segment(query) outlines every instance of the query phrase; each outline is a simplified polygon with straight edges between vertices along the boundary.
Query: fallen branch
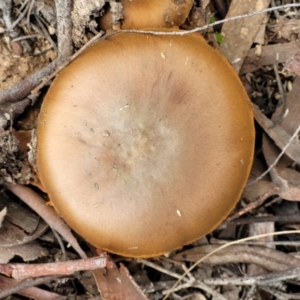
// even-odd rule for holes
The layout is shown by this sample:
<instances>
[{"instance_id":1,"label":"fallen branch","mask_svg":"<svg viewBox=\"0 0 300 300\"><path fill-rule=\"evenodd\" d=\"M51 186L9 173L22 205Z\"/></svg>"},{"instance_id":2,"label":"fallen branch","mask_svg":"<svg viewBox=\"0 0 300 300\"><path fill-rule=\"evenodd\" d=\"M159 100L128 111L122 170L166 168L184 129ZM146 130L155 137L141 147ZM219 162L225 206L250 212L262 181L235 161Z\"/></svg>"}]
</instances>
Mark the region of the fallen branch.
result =
<instances>
[{"instance_id":1,"label":"fallen branch","mask_svg":"<svg viewBox=\"0 0 300 300\"><path fill-rule=\"evenodd\" d=\"M106 267L106 255L102 255L97 257L76 260L72 260L63 262L48 263L34 264L11 263L7 264L0 264L0 273L7 276L20 280L24 279L44 276L55 275L70 275L78 271L89 270L93 270Z\"/></svg>"}]
</instances>

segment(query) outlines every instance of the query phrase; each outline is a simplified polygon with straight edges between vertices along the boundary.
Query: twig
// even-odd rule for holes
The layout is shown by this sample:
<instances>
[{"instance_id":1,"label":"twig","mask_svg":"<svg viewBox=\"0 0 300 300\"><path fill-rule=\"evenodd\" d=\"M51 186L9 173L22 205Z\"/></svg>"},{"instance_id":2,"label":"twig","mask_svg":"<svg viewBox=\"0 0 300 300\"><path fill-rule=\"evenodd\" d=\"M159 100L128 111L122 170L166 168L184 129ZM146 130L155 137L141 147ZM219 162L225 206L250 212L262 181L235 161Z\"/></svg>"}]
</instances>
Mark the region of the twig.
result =
<instances>
[{"instance_id":1,"label":"twig","mask_svg":"<svg viewBox=\"0 0 300 300\"><path fill-rule=\"evenodd\" d=\"M24 10L23 11L13 23L10 28L7 28L8 33L9 32L21 21L28 11L30 5L28 4ZM26 3L29 1L24 2Z\"/></svg>"},{"instance_id":2,"label":"twig","mask_svg":"<svg viewBox=\"0 0 300 300\"><path fill-rule=\"evenodd\" d=\"M0 292L0 299L3 299L13 294L18 293L21 291L34 286L43 284L52 280L56 280L60 278L60 276L43 276L45 277L33 278L29 279L21 282L17 284L16 285L1 291Z\"/></svg>"},{"instance_id":3,"label":"twig","mask_svg":"<svg viewBox=\"0 0 300 300\"><path fill-rule=\"evenodd\" d=\"M52 231L60 246L62 253L62 261L66 261L67 260L67 256L65 248L62 240L60 235L59 235L53 228Z\"/></svg>"},{"instance_id":4,"label":"twig","mask_svg":"<svg viewBox=\"0 0 300 300\"><path fill-rule=\"evenodd\" d=\"M32 35L21 36L16 38L11 41L14 42L15 42L27 39L31 39L40 37L40 34L30 34Z\"/></svg>"},{"instance_id":5,"label":"twig","mask_svg":"<svg viewBox=\"0 0 300 300\"><path fill-rule=\"evenodd\" d=\"M203 257L196 262L182 275L168 292L164 298L162 300L166 300L170 295L173 291L174 288L181 282L183 278L197 266L207 258L214 254L215 253L232 245L235 245L241 243L245 241L248 241L264 237L290 234L294 234L296 233L300 234L300 230L293 230L289 231L285 231L269 233L254 236L245 238L238 240L232 242L221 246Z\"/></svg>"},{"instance_id":6,"label":"twig","mask_svg":"<svg viewBox=\"0 0 300 300\"><path fill-rule=\"evenodd\" d=\"M182 261L194 262L198 260L199 258L210 254L210 256L206 257L205 264L212 265L243 263L249 264L250 263L256 264L270 271L276 272L289 270L295 267L300 267L300 259L274 249L255 245L256 246L251 246L243 244L237 245L232 245L224 249L220 250L212 255L210 253L221 247L217 244L205 245L199 246L175 255L174 259L178 259Z\"/></svg>"},{"instance_id":7,"label":"twig","mask_svg":"<svg viewBox=\"0 0 300 300\"><path fill-rule=\"evenodd\" d=\"M26 22L29 29L31 32L30 19L30 18L32 11L35 1L33 0L29 1L32 2L28 4L28 10Z\"/></svg>"},{"instance_id":8,"label":"twig","mask_svg":"<svg viewBox=\"0 0 300 300\"><path fill-rule=\"evenodd\" d=\"M37 277L43 276L56 275L70 275L78 271L89 270L94 270L106 267L106 255L102 255L96 257L60 262L35 264L17 263L0 264L0 273L7 276L20 280Z\"/></svg>"},{"instance_id":9,"label":"twig","mask_svg":"<svg viewBox=\"0 0 300 300\"><path fill-rule=\"evenodd\" d=\"M11 16L12 4L12 0L2 0L0 3L0 8L2 11L2 17L5 24L8 29L9 29L8 32L10 32L11 28L11 22L12 24Z\"/></svg>"},{"instance_id":10,"label":"twig","mask_svg":"<svg viewBox=\"0 0 300 300\"><path fill-rule=\"evenodd\" d=\"M73 49L72 46L72 21L71 17L72 5L72 1L70 0L56 0L56 7L57 25L58 47L58 57L64 60L68 59L72 54Z\"/></svg>"},{"instance_id":11,"label":"twig","mask_svg":"<svg viewBox=\"0 0 300 300\"><path fill-rule=\"evenodd\" d=\"M230 225L235 225L252 224L266 222L278 222L282 224L289 224L300 223L300 213L297 212L292 214L282 215L263 216L253 217L241 218L233 220L228 221L229 224L230 221ZM224 225L226 225L227 224L227 220L226 220ZM223 224L222 223L221 228L223 228Z\"/></svg>"},{"instance_id":12,"label":"twig","mask_svg":"<svg viewBox=\"0 0 300 300\"><path fill-rule=\"evenodd\" d=\"M278 19L280 16L277 10L275 10L274 13L276 18ZM275 1L273 0L271 0L271 3L272 7L276 7Z\"/></svg>"},{"instance_id":13,"label":"twig","mask_svg":"<svg viewBox=\"0 0 300 300\"><path fill-rule=\"evenodd\" d=\"M300 270L300 266L291 269L283 271L275 272L268 274L257 283L260 285L265 285L267 286L275 284L280 281L293 280L291 279L299 278Z\"/></svg>"},{"instance_id":14,"label":"twig","mask_svg":"<svg viewBox=\"0 0 300 300\"><path fill-rule=\"evenodd\" d=\"M269 274L248 277L248 276L240 278L215 278L203 279L203 282L208 285L241 285L243 286L254 285L271 286L275 284L280 281L284 281L294 279L299 277L300 271L300 267L295 267L295 268L288 270L276 272L268 273Z\"/></svg>"},{"instance_id":15,"label":"twig","mask_svg":"<svg viewBox=\"0 0 300 300\"><path fill-rule=\"evenodd\" d=\"M288 246L299 247L300 245L300 241L251 241L249 242L244 242L243 244L248 245L261 246L259 245L268 246ZM212 245L218 244L222 245L231 242L231 240L216 240L213 238L209 240Z\"/></svg>"},{"instance_id":16,"label":"twig","mask_svg":"<svg viewBox=\"0 0 300 300\"><path fill-rule=\"evenodd\" d=\"M245 300L248 300L255 299L255 294L257 290L257 286L253 285L254 286L251 286L247 293L245 297Z\"/></svg>"},{"instance_id":17,"label":"twig","mask_svg":"<svg viewBox=\"0 0 300 300\"><path fill-rule=\"evenodd\" d=\"M43 33L44 36L48 41L51 45L53 49L57 52L58 52L58 51L57 47L47 30L44 25L41 21L39 16L36 14L34 15L36 20L39 25L40 28Z\"/></svg>"},{"instance_id":18,"label":"twig","mask_svg":"<svg viewBox=\"0 0 300 300\"><path fill-rule=\"evenodd\" d=\"M300 295L299 294L285 293L282 292L274 289L274 288L269 287L265 286L260 286L260 290L261 289L270 294L276 297L277 300L298 300L300 299Z\"/></svg>"},{"instance_id":19,"label":"twig","mask_svg":"<svg viewBox=\"0 0 300 300\"><path fill-rule=\"evenodd\" d=\"M71 34L72 30L71 13L71 0L56 0L56 11L58 23L57 27L58 45L58 58L48 65L35 73L27 77L21 81L4 91L0 92L0 105L4 105L10 103L19 101L29 95L32 90L41 82L43 78L54 72L58 67L65 63L72 53L72 38ZM23 103L23 107L22 112L29 103Z\"/></svg>"},{"instance_id":20,"label":"twig","mask_svg":"<svg viewBox=\"0 0 300 300\"><path fill-rule=\"evenodd\" d=\"M185 288L194 287L196 287L210 294L216 299L223 300L227 300L223 296L216 291L212 289L206 285L202 283L197 281L197 285L195 286L195 282L196 282L194 277L192 277L188 279L186 278L184 279L185 283L183 285L179 286L176 290L180 290ZM181 278L181 275L166 269L151 262L147 260L142 259L138 259L136 262L141 263L158 271L165 274L178 279Z\"/></svg>"},{"instance_id":21,"label":"twig","mask_svg":"<svg viewBox=\"0 0 300 300\"><path fill-rule=\"evenodd\" d=\"M28 76L24 79L11 87L10 88L0 92L0 105L2 105L6 104L10 102L16 102L24 98L30 93L32 89L38 85L44 77L50 74L62 63L61 59L58 58L51 63L49 64L45 67L33 74Z\"/></svg>"},{"instance_id":22,"label":"twig","mask_svg":"<svg viewBox=\"0 0 300 300\"><path fill-rule=\"evenodd\" d=\"M258 196L255 200L245 207L235 213L227 218L221 226L221 228L224 224L225 226L232 222L234 220L249 212L259 206L263 204L265 200L266 200L270 197L275 194L279 191L279 187L274 186L272 189L266 192L262 195Z\"/></svg>"}]
</instances>

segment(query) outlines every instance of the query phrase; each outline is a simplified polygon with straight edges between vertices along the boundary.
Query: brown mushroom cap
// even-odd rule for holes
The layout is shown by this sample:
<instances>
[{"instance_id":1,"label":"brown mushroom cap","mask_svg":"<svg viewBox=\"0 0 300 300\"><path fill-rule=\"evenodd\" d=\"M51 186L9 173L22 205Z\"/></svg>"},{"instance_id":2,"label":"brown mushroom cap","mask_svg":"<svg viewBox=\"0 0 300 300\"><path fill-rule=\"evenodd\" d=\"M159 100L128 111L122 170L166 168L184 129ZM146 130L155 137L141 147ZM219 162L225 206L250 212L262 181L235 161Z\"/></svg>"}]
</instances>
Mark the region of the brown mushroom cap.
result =
<instances>
[{"instance_id":1,"label":"brown mushroom cap","mask_svg":"<svg viewBox=\"0 0 300 300\"><path fill-rule=\"evenodd\" d=\"M123 18L121 26L121 29L131 29L154 28L169 28L175 26L181 26L185 21L192 7L194 0L121 0L119 1L123 6ZM109 10L100 20L99 24L101 29L106 30L112 28L112 15Z\"/></svg>"},{"instance_id":2,"label":"brown mushroom cap","mask_svg":"<svg viewBox=\"0 0 300 300\"><path fill-rule=\"evenodd\" d=\"M69 225L93 245L110 252L133 257L145 257L156 256L187 244L212 231L229 213L238 201L248 176L252 161L254 144L254 130L251 104L236 73L226 60L197 34L181 36L159 36L128 33L120 33L96 44L88 49L58 75L45 98L39 118L38 135L37 162L40 179L55 207Z\"/></svg>"}]
</instances>

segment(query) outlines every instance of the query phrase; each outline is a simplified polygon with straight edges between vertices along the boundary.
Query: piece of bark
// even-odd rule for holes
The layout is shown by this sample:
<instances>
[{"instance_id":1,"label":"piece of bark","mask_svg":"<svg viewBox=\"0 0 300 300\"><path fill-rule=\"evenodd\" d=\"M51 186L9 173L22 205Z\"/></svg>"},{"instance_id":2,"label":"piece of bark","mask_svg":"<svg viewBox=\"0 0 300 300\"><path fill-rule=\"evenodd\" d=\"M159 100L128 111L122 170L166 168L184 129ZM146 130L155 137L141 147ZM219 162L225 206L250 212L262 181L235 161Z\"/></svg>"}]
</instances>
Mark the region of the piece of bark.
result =
<instances>
[{"instance_id":1,"label":"piece of bark","mask_svg":"<svg viewBox=\"0 0 300 300\"><path fill-rule=\"evenodd\" d=\"M264 19L263 19L261 24L255 37L253 41L254 44L259 44L260 46L265 44L265 37L266 25L268 21L269 17L266 15L264 15Z\"/></svg>"},{"instance_id":2,"label":"piece of bark","mask_svg":"<svg viewBox=\"0 0 300 300\"><path fill-rule=\"evenodd\" d=\"M266 247L273 249L275 249L275 245L273 245L267 242L272 242L274 241L274 236L268 234L275 232L275 222L264 222L262 223L253 223L248 225L249 235L249 236L253 236L267 234L267 236L260 238L261 243L262 242L266 242ZM268 272L264 267L263 267L257 264L253 263L252 263L247 266L247 275L250 276L269 273ZM258 215L261 216L267 216L267 214L263 214L265 215Z\"/></svg>"},{"instance_id":3,"label":"piece of bark","mask_svg":"<svg viewBox=\"0 0 300 300\"><path fill-rule=\"evenodd\" d=\"M222 33L225 37L224 41L221 43L220 48L221 53L226 57L233 66L238 73L240 70L246 56L247 56L248 52L251 47L259 29L264 19L265 14L261 14L228 22L223 24ZM235 16L253 12L260 11L268 7L270 3L270 0L257 0L247 1L233 0L231 3L228 14L227 14L226 18L229 18Z\"/></svg>"},{"instance_id":4,"label":"piece of bark","mask_svg":"<svg viewBox=\"0 0 300 300\"><path fill-rule=\"evenodd\" d=\"M114 263L111 266L106 268L106 272L107 273L103 274L102 270L94 270L93 274L96 281L103 300L147 300L147 298L135 282L123 264L120 264L119 270Z\"/></svg>"}]
</instances>

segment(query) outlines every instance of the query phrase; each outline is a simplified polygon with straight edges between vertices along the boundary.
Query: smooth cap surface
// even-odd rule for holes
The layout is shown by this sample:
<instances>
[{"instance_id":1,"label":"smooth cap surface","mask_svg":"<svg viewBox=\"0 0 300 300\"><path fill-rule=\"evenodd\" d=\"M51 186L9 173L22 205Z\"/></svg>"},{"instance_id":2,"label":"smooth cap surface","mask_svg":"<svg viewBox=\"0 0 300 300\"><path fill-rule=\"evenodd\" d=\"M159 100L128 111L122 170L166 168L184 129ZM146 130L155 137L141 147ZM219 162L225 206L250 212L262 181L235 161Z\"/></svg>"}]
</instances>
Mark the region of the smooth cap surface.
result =
<instances>
[{"instance_id":1,"label":"smooth cap surface","mask_svg":"<svg viewBox=\"0 0 300 300\"><path fill-rule=\"evenodd\" d=\"M197 34L181 36L159 36L123 33L116 35L89 48L58 75L44 100L39 119L38 132L37 164L40 178L57 210L70 226L88 241L99 248L125 256L138 257L156 256L185 245L212 231L231 211L240 197L251 167L254 144L254 130L251 104L235 72L225 59Z\"/></svg>"}]
</instances>

